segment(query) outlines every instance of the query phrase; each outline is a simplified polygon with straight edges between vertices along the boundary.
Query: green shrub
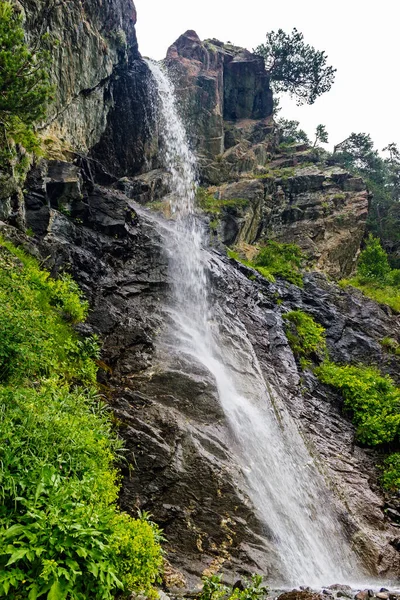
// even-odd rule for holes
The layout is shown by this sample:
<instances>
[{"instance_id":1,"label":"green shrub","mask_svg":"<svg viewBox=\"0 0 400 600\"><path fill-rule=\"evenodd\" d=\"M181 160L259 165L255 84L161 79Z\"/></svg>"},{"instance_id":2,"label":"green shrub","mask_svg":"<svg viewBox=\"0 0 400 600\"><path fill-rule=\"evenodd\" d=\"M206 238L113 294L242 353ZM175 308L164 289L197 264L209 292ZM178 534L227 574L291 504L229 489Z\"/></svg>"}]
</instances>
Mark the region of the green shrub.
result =
<instances>
[{"instance_id":1,"label":"green shrub","mask_svg":"<svg viewBox=\"0 0 400 600\"><path fill-rule=\"evenodd\" d=\"M400 489L400 452L390 454L384 461L383 466L383 473L381 477L381 482L383 487L389 491L395 491Z\"/></svg>"},{"instance_id":2,"label":"green shrub","mask_svg":"<svg viewBox=\"0 0 400 600\"><path fill-rule=\"evenodd\" d=\"M0 154L0 166L4 169L16 155L15 144L20 144L30 152L39 151L39 141L34 130L34 124L44 118L48 102L51 97L52 89L49 83L49 62L51 58L50 52L43 49L42 40L36 40L34 51L30 51L26 43L22 25L22 17L11 2L4 0L0 0ZM26 167L21 165L22 170Z\"/></svg>"},{"instance_id":3,"label":"green shrub","mask_svg":"<svg viewBox=\"0 0 400 600\"><path fill-rule=\"evenodd\" d=\"M356 434L358 441L373 446L390 442L398 441L400 430L400 390L395 385L389 376L382 376L376 368L367 366L339 365L327 361L315 369L315 373L322 382L330 385L340 391L344 399L344 406L351 413L353 421L357 427Z\"/></svg>"},{"instance_id":4,"label":"green shrub","mask_svg":"<svg viewBox=\"0 0 400 600\"><path fill-rule=\"evenodd\" d=\"M303 260L303 256L299 247L295 244L280 243L273 241L268 241L266 245L262 247L254 262L255 267L265 269L274 276L282 278L300 287L303 285L303 278L300 270Z\"/></svg>"},{"instance_id":5,"label":"green shrub","mask_svg":"<svg viewBox=\"0 0 400 600\"><path fill-rule=\"evenodd\" d=\"M0 597L8 596L16 599L81 600L88 598L111 600L117 592L142 592L150 596L161 566L160 530L145 518L136 520L118 511L116 504L120 482L115 460L121 452L121 443L112 431L110 413L97 396L95 360L100 356L97 338L80 339L70 325L84 318L88 307L70 276L55 282L34 259L0 239L0 583Z\"/></svg>"},{"instance_id":6,"label":"green shrub","mask_svg":"<svg viewBox=\"0 0 400 600\"><path fill-rule=\"evenodd\" d=\"M209 577L203 577L203 588L199 598L199 600L220 600L224 599L229 600L258 600L268 595L268 588L263 585L263 577L257 574L253 574L250 579L243 579L242 581L243 589L235 588L234 590L231 586L227 586L222 583L222 579L220 575L212 575Z\"/></svg>"},{"instance_id":7,"label":"green shrub","mask_svg":"<svg viewBox=\"0 0 400 600\"><path fill-rule=\"evenodd\" d=\"M379 303L388 305L396 312L400 312L400 270L391 268L389 264L387 254L380 244L379 240L370 234L364 250L360 253L360 257L356 277L349 280L342 280L339 284L343 287L349 285L353 286L359 289L367 296Z\"/></svg>"},{"instance_id":8,"label":"green shrub","mask_svg":"<svg viewBox=\"0 0 400 600\"><path fill-rule=\"evenodd\" d=\"M388 260L387 254L381 245L379 239L370 234L367 240L365 248L361 253L358 261L357 274L360 278L364 278L368 281L374 281L385 282L391 270Z\"/></svg>"},{"instance_id":9,"label":"green shrub","mask_svg":"<svg viewBox=\"0 0 400 600\"><path fill-rule=\"evenodd\" d=\"M394 338L388 337L384 337L380 342L382 346L385 350L391 354L400 355L400 344Z\"/></svg>"},{"instance_id":10,"label":"green shrub","mask_svg":"<svg viewBox=\"0 0 400 600\"><path fill-rule=\"evenodd\" d=\"M308 314L300 310L295 310L282 315L286 322L286 333L289 344L294 354L300 359L307 361L314 355L321 356L326 356L326 348L325 329L319 324Z\"/></svg>"},{"instance_id":11,"label":"green shrub","mask_svg":"<svg viewBox=\"0 0 400 600\"><path fill-rule=\"evenodd\" d=\"M340 286L344 288L348 286L354 287L360 290L364 295L381 304L384 304L390 307L395 313L400 313L400 288L389 285L382 284L376 281L367 282L365 279L360 279L358 276L349 280L342 280L339 282Z\"/></svg>"},{"instance_id":12,"label":"green shrub","mask_svg":"<svg viewBox=\"0 0 400 600\"><path fill-rule=\"evenodd\" d=\"M229 249L228 248L227 253L228 257L240 262L246 266L254 269L258 271L264 278L273 283L275 280L274 276L265 268L256 266L253 262L246 260L239 252Z\"/></svg>"}]
</instances>

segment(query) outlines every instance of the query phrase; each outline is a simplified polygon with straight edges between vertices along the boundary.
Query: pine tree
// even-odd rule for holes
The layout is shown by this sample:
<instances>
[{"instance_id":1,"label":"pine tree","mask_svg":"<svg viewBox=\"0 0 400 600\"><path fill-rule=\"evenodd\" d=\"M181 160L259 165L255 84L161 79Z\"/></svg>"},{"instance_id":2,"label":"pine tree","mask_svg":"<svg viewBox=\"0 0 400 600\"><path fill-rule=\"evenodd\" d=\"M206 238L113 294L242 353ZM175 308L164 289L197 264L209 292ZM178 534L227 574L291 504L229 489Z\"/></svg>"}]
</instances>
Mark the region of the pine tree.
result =
<instances>
[{"instance_id":1,"label":"pine tree","mask_svg":"<svg viewBox=\"0 0 400 600\"><path fill-rule=\"evenodd\" d=\"M21 16L8 0L0 0L0 166L4 166L14 156L13 143L21 144L29 151L35 150L38 144L33 125L45 117L47 105L51 94L48 71L49 53L41 47L42 40L38 40L33 48L29 49L25 39Z\"/></svg>"}]
</instances>

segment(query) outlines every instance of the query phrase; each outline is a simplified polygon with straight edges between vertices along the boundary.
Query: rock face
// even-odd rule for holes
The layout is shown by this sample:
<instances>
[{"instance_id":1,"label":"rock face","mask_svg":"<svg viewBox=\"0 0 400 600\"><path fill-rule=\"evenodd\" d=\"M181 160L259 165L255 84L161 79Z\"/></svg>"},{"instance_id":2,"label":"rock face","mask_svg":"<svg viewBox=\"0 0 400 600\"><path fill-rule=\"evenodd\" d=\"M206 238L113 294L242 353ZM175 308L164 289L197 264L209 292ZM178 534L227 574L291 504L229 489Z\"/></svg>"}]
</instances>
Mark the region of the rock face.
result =
<instances>
[{"instance_id":1,"label":"rock face","mask_svg":"<svg viewBox=\"0 0 400 600\"><path fill-rule=\"evenodd\" d=\"M214 379L202 366L171 350L169 306L172 288L162 241L165 221L142 207L167 195L169 176L152 158L158 147L140 119L152 111L148 94L148 69L137 53L134 31L135 14L130 0L88 1L83 6L72 0L70 12L55 8L49 17L51 31L64 41L57 51L59 69L65 65L65 81L61 82L57 111L50 129L82 151L91 149L91 157L74 155L74 161L57 156L35 163L26 181L23 202L18 205L18 191L3 182L0 197L3 234L42 258L54 275L69 269L92 305L88 323L80 328L81 335L99 334L104 342L100 375L101 389L116 414L127 449L120 506L133 513L139 508L150 511L164 529L169 561L184 572L189 586L207 569L223 565L228 575L258 571L273 579L277 566L273 536L258 519L247 492L245 478L234 453L231 433L220 405ZM168 50L168 64L175 73L187 117L193 116L204 181L220 199L245 198L248 205L224 211L218 226L225 242L254 242L271 237L299 242L320 268L336 274L350 273L364 229L368 198L361 181L340 170L322 168L307 150L299 148L289 157L279 152L271 116L272 98L261 61L244 50L215 41L201 42L194 32L187 32ZM289 412L298 425L333 492L335 505L347 535L370 574L397 576L400 566L400 546L396 504L388 508L377 484L379 455L356 445L353 425L342 412L342 400L310 374L301 373L286 339L281 313L302 307L326 328L329 350L334 360L373 363L398 378L399 358L385 353L379 341L385 336L400 339L399 319L355 291L342 290L319 273L306 274L304 290L281 281L271 284L257 273L215 250L204 251L211 288L211 303L217 323L224 327L226 341L239 324L249 342L280 413ZM120 25L129 43L123 54L109 42L109 51L97 52ZM27 21L33 32L37 0L26 0ZM80 50L74 55L73 49L78 40ZM29 228L29 237L20 231Z\"/></svg>"},{"instance_id":2,"label":"rock face","mask_svg":"<svg viewBox=\"0 0 400 600\"><path fill-rule=\"evenodd\" d=\"M312 165L295 163L297 156L293 155L293 166L281 170L279 159L269 164L270 171L266 174L250 178L244 174L238 181L210 188L211 193L218 198L224 200L244 199L248 201L245 207L231 207L222 214L220 232L223 243L230 246L242 243L254 244L272 239L280 242L295 243L301 247L314 267L337 278L349 275L354 269L357 256L364 233L368 210L369 197L363 181L338 168L327 168L317 164Z\"/></svg>"},{"instance_id":3,"label":"rock face","mask_svg":"<svg viewBox=\"0 0 400 600\"><path fill-rule=\"evenodd\" d=\"M279 147L279 133L275 129L272 119L272 96L263 59L244 49L214 40L200 41L195 31L187 31L169 48L166 60L199 161L201 181L209 187L209 192L218 199L225 200L239 199L248 201L247 207L236 210L231 207L223 212L219 232L222 244L233 245L243 242L253 244L271 239L297 243L306 254L313 266L335 277L347 276L353 271L361 241L364 235L369 199L365 184L341 169L325 166L315 151L303 145L294 146L284 150Z\"/></svg>"},{"instance_id":4,"label":"rock face","mask_svg":"<svg viewBox=\"0 0 400 600\"><path fill-rule=\"evenodd\" d=\"M2 232L44 256L54 275L67 268L81 285L92 307L88 324L80 330L85 335L96 332L104 341L100 379L103 391L117 416L127 449L126 457L134 472L126 466L121 502L123 508L134 513L138 507L150 511L165 530L169 560L184 573L189 586L206 568L221 564L227 573L263 572L272 580L276 575L276 556L270 535L258 520L248 496L244 477L233 452L230 430L220 406L214 379L199 365L171 352L167 312L171 286L157 218L146 213L118 189L123 187L140 200L144 192L134 179L130 187L127 180L111 182L105 187L96 183L96 177L104 181L103 173L88 178L90 161L83 161L80 167L66 163L44 161L30 176L26 198L26 217L35 237L25 237L12 228L4 228ZM282 281L272 285L248 268L215 252L208 256L213 293L212 303L226 332L234 331L238 324L246 332L277 406L290 412L306 436L314 454L336 495L337 510L348 535L371 574L394 574L399 567L398 532L384 512L385 502L377 484L379 456L355 445L353 424L341 413L341 399L310 375L301 378L284 332L281 313L298 307L307 311L326 327L330 355L337 361L352 360L374 362L391 375L398 372L399 358L385 355L379 342L382 336L400 336L399 322L359 294L341 290L321 275L307 274L304 291Z\"/></svg>"},{"instance_id":5,"label":"rock face","mask_svg":"<svg viewBox=\"0 0 400 600\"><path fill-rule=\"evenodd\" d=\"M85 0L68 0L64 2L43 2L39 0L21 0L28 38L32 44L45 32L50 36L48 42L52 57L51 68L51 80L56 90L55 99L49 108L48 119L43 132L47 154L53 158L65 158L72 152L86 153L96 145L96 152L104 159L104 146L110 150L106 167L119 171L138 172L146 158L145 138L150 138L144 115L150 105L148 100L146 64L142 61L138 49L135 30L136 12L133 0ZM113 129L113 136L109 133L100 141L108 123ZM146 121L151 122L151 117L149 113Z\"/></svg>"},{"instance_id":6,"label":"rock face","mask_svg":"<svg viewBox=\"0 0 400 600\"><path fill-rule=\"evenodd\" d=\"M192 140L198 155L207 164L206 159L212 159L223 154L225 147L224 120L259 120L266 119L272 115L272 93L269 86L269 78L265 71L263 59L252 54L246 50L229 44L223 44L217 40L209 40L202 42L194 31L187 31L168 49L166 63L172 75L178 96L183 105L184 114L192 129Z\"/></svg>"}]
</instances>

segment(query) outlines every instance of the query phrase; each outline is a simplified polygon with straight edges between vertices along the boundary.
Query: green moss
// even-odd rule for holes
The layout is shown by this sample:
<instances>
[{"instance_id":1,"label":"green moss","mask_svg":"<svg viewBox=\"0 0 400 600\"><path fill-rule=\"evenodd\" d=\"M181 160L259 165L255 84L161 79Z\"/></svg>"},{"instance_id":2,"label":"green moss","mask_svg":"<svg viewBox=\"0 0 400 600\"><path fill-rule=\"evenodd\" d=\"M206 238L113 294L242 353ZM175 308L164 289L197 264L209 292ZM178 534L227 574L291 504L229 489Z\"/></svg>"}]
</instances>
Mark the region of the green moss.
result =
<instances>
[{"instance_id":1,"label":"green moss","mask_svg":"<svg viewBox=\"0 0 400 600\"><path fill-rule=\"evenodd\" d=\"M249 203L248 200L242 198L224 199L217 199L214 195L209 193L205 188L198 187L196 191L196 197L198 205L204 212L213 215L219 216L224 208L240 207L242 208L248 206Z\"/></svg>"},{"instance_id":2,"label":"green moss","mask_svg":"<svg viewBox=\"0 0 400 600\"><path fill-rule=\"evenodd\" d=\"M283 168L269 169L266 173L252 176L256 179L287 179L291 177L295 176L295 169L291 167L285 167Z\"/></svg>"},{"instance_id":3,"label":"green moss","mask_svg":"<svg viewBox=\"0 0 400 600\"><path fill-rule=\"evenodd\" d=\"M314 355L326 356L326 348L325 329L319 324L308 314L300 310L294 310L283 315L283 318L286 322L286 332L287 338L293 352L303 362L302 366L308 366L310 358Z\"/></svg>"},{"instance_id":4,"label":"green moss","mask_svg":"<svg viewBox=\"0 0 400 600\"><path fill-rule=\"evenodd\" d=\"M400 345L398 341L393 338L389 337L384 337L380 342L382 346L388 353L396 355L400 355Z\"/></svg>"},{"instance_id":5,"label":"green moss","mask_svg":"<svg viewBox=\"0 0 400 600\"><path fill-rule=\"evenodd\" d=\"M383 473L381 477L381 482L384 488L390 491L396 491L400 489L400 453L396 452L388 456L384 461L382 466L383 468Z\"/></svg>"},{"instance_id":6,"label":"green moss","mask_svg":"<svg viewBox=\"0 0 400 600\"><path fill-rule=\"evenodd\" d=\"M15 598L69 598L96 597L111 600L118 591L135 591L151 594L162 560L159 542L159 530L145 519L137 521L117 510L120 477L114 463L121 450L121 443L113 432L109 413L97 394L96 375L100 349L96 337L80 339L71 325L85 319L88 307L75 282L67 275L56 281L31 257L8 242L0 240L0 487L0 596Z\"/></svg>"}]
</instances>

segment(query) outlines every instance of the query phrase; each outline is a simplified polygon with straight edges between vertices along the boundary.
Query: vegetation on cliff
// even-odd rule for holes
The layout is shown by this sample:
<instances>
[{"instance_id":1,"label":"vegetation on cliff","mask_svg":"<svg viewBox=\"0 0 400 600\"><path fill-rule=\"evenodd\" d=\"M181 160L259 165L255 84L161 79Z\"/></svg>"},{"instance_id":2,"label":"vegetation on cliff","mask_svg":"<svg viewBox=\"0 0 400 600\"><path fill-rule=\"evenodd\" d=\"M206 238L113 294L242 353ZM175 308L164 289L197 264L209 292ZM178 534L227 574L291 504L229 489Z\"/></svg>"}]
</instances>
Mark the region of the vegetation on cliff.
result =
<instances>
[{"instance_id":1,"label":"vegetation on cliff","mask_svg":"<svg viewBox=\"0 0 400 600\"><path fill-rule=\"evenodd\" d=\"M25 41L25 37L22 25L22 16L18 14L14 6L8 0L0 0L0 168L5 168L16 155L16 144L20 145L30 152L39 150L39 143L34 128L35 123L44 118L51 91L49 80L48 64L50 59L50 53L42 48L42 39L38 39L34 47L29 49Z\"/></svg>"},{"instance_id":2,"label":"vegetation on cliff","mask_svg":"<svg viewBox=\"0 0 400 600\"><path fill-rule=\"evenodd\" d=\"M151 594L161 566L160 531L144 515L136 520L118 511L116 503L121 480L114 461L122 452L121 443L113 431L109 412L97 393L96 376L99 346L95 337L80 339L71 326L85 318L88 308L73 280L67 276L55 281L33 259L2 239L0 247L0 596L33 600L37 598L80 600L88 597L110 599L118 592L136 591Z\"/></svg>"},{"instance_id":3,"label":"vegetation on cliff","mask_svg":"<svg viewBox=\"0 0 400 600\"><path fill-rule=\"evenodd\" d=\"M288 34L281 29L267 33L265 43L258 46L254 52L265 59L266 69L270 77L275 92L288 92L296 98L298 104L313 104L320 95L330 90L335 78L336 69L331 66L327 65L327 57L324 51L319 51L304 42L304 35L295 28Z\"/></svg>"},{"instance_id":4,"label":"vegetation on cliff","mask_svg":"<svg viewBox=\"0 0 400 600\"><path fill-rule=\"evenodd\" d=\"M364 445L380 448L386 455L388 446L397 449L400 442L400 390L389 376L381 374L376 367L365 365L341 365L330 361L326 346L325 329L308 314L300 310L285 313L283 317L287 323L286 334L293 352L303 368L308 367L314 362L313 371L320 381L336 389L343 397L345 410L351 417L356 427L356 439ZM393 490L400 486L400 453L394 452L387 456L383 462L382 484L386 489Z\"/></svg>"},{"instance_id":5,"label":"vegetation on cliff","mask_svg":"<svg viewBox=\"0 0 400 600\"><path fill-rule=\"evenodd\" d=\"M265 245L259 248L254 256L251 260L246 259L240 250L228 250L228 256L256 270L269 281L274 282L276 277L280 277L298 286L302 287L303 283L303 278L301 272L302 263L304 258L300 249L296 244L289 244L281 243L269 240Z\"/></svg>"},{"instance_id":6,"label":"vegetation on cliff","mask_svg":"<svg viewBox=\"0 0 400 600\"><path fill-rule=\"evenodd\" d=\"M399 222L400 212L400 151L395 143L388 144L383 150L383 155L378 154L370 135L365 133L352 133L350 136L335 146L333 154L328 157L329 161L340 165L354 173L360 175L366 182L372 196L367 225L369 231L375 236L379 238L384 248L388 253L392 267L400 267L400 258L399 254L400 242Z\"/></svg>"},{"instance_id":7,"label":"vegetation on cliff","mask_svg":"<svg viewBox=\"0 0 400 600\"><path fill-rule=\"evenodd\" d=\"M303 367L310 363L310 358L317 356L325 356L326 352L326 348L325 329L319 324L308 314L300 310L292 310L282 316L286 323L286 335L293 352L300 360Z\"/></svg>"},{"instance_id":8,"label":"vegetation on cliff","mask_svg":"<svg viewBox=\"0 0 400 600\"><path fill-rule=\"evenodd\" d=\"M391 268L387 254L381 245L379 240L370 234L366 242L365 248L360 254L356 276L351 279L341 281L342 286L350 285L359 289L367 296L380 303L389 305L396 312L400 312L400 270Z\"/></svg>"}]
</instances>

